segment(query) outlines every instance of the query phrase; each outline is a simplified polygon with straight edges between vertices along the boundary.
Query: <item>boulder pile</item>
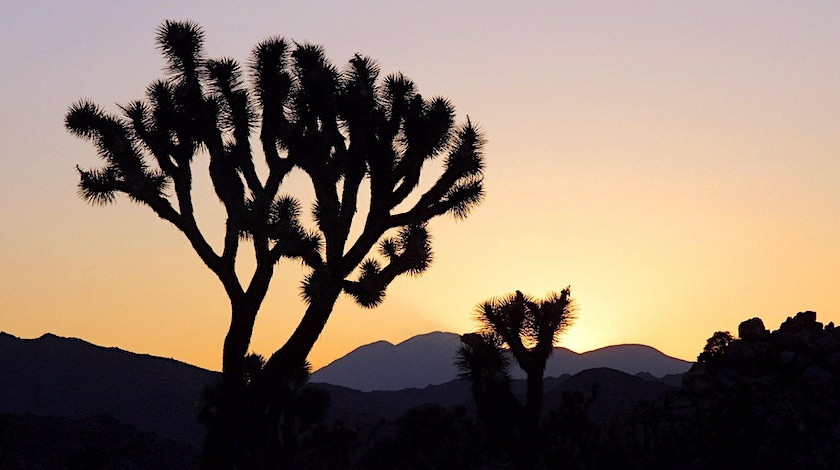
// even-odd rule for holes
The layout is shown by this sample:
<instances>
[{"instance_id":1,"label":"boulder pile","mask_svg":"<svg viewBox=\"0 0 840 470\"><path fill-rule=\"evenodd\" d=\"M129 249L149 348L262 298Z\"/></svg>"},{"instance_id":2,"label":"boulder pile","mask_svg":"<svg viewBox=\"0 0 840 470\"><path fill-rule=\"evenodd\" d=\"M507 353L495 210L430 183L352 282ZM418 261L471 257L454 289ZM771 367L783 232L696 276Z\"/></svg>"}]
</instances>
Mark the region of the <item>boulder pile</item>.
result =
<instances>
[{"instance_id":1,"label":"boulder pile","mask_svg":"<svg viewBox=\"0 0 840 470\"><path fill-rule=\"evenodd\" d=\"M816 321L816 312L806 311L789 318L775 331L769 332L758 317L740 323L738 337L732 341L712 360L695 364L685 376L683 390L693 403L698 419L698 436L701 446L718 453L720 457L743 468L840 468L840 330L832 323L825 325Z\"/></svg>"}]
</instances>

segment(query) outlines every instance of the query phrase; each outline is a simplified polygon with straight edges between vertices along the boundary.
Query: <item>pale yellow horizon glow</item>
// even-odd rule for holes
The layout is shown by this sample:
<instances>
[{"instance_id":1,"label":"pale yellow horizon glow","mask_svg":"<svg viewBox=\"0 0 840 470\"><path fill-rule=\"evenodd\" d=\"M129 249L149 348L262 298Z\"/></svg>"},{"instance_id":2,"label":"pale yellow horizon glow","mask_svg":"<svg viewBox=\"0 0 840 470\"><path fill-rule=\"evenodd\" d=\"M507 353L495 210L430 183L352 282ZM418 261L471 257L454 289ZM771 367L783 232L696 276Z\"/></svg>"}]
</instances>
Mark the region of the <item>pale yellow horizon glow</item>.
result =
<instances>
[{"instance_id":1,"label":"pale yellow horizon glow","mask_svg":"<svg viewBox=\"0 0 840 470\"><path fill-rule=\"evenodd\" d=\"M93 0L68 4L10 3L0 16L3 104L0 110L4 171L0 173L0 330L28 339L48 332L132 351L173 358L218 371L230 307L220 284L201 263L179 231L123 197L109 207L89 207L77 197L75 166L99 166L93 146L72 137L61 126L66 108L79 98L89 98L110 110L142 96L148 83L164 75L153 32L164 19L193 19L206 29L208 56L231 56L245 63L253 45L272 34L321 44L338 67L359 51L378 61L384 74L401 71L414 80L423 96L446 96L457 106L459 122L468 116L486 132L486 200L464 222L441 217L431 223L435 254L433 266L419 278L397 278L380 308L365 311L343 296L309 359L316 369L364 344L383 339L394 343L430 331L474 331L473 307L486 299L520 290L536 297L570 286L578 308L578 319L559 344L580 353L613 344L643 343L675 357L693 361L715 330L737 331L738 322L758 316L771 330L798 311L815 310L823 323L840 320L840 3L783 1L635 2L483 2L479 8L466 2L323 2L299 7L270 1L242 6L219 2L100 2ZM268 355L284 342L304 312L299 293L300 267L282 263L256 324L252 351ZM204 179L195 196L209 239L218 240L219 208ZM307 193L306 185L295 181L289 193Z\"/></svg>"}]
</instances>

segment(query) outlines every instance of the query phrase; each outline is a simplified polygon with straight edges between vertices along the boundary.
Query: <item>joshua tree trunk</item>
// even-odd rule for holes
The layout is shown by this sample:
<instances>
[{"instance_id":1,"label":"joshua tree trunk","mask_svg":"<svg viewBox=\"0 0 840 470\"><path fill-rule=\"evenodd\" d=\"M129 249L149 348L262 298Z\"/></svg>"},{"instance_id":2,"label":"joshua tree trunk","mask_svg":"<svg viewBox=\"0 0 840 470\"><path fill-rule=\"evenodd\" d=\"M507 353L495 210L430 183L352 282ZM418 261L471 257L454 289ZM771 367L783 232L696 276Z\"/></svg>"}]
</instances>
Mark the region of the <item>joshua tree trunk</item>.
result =
<instances>
[{"instance_id":1,"label":"joshua tree trunk","mask_svg":"<svg viewBox=\"0 0 840 470\"><path fill-rule=\"evenodd\" d=\"M543 397L543 376L542 372L531 372L527 374L527 392L525 408L525 427L530 433L536 430L539 423L539 418L541 414Z\"/></svg>"},{"instance_id":2,"label":"joshua tree trunk","mask_svg":"<svg viewBox=\"0 0 840 470\"><path fill-rule=\"evenodd\" d=\"M249 305L232 306L231 323L224 342L222 375L219 392L219 403L217 403L216 414L207 431L201 457L201 469L206 470L218 470L235 468L239 446L237 441L242 439L242 434L245 418L243 414L246 389L244 363L249 346L258 307Z\"/></svg>"},{"instance_id":3,"label":"joshua tree trunk","mask_svg":"<svg viewBox=\"0 0 840 470\"><path fill-rule=\"evenodd\" d=\"M289 380L295 370L303 364L326 324L335 303L341 291L339 279L326 284L309 305L302 320L288 341L272 355L252 382L245 384L243 363L249 344L256 310L235 310L225 344L221 390L221 401L214 424L208 429L202 454L201 466L202 470L265 468L281 468L284 461L282 439L279 429L284 410Z\"/></svg>"},{"instance_id":4,"label":"joshua tree trunk","mask_svg":"<svg viewBox=\"0 0 840 470\"><path fill-rule=\"evenodd\" d=\"M527 372L527 383L526 400L520 426L520 434L519 434L517 467L522 470L527 470L533 468L536 453L538 446L536 441L539 436L538 432L543 400L543 369L531 370Z\"/></svg>"}]
</instances>

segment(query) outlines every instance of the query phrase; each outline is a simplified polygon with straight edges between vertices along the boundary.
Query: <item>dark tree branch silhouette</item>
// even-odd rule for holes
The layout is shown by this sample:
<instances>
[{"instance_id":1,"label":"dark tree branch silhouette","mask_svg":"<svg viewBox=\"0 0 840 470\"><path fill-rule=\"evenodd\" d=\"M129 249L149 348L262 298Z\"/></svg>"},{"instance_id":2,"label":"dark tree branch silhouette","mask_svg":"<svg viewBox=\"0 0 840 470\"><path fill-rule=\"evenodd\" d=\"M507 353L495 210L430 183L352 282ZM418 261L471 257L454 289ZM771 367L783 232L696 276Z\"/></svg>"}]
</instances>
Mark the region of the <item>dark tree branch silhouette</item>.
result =
<instances>
[{"instance_id":1,"label":"dark tree branch silhouette","mask_svg":"<svg viewBox=\"0 0 840 470\"><path fill-rule=\"evenodd\" d=\"M249 420L242 415L244 401L279 423L284 382L300 368L323 329L342 291L364 307L375 307L383 300L387 286L400 274L418 275L429 267L433 256L426 222L445 213L463 219L483 198L483 137L471 121L456 127L454 107L447 99L421 97L410 80L400 74L379 78L379 68L371 59L356 54L342 71L330 63L321 47L272 37L256 45L249 62L250 86L241 67L233 58L209 59L203 55L204 34L198 24L166 20L157 32L157 45L166 60L169 76L148 86L145 98L121 106L122 116L110 114L86 99L71 106L64 123L71 133L93 142L105 166L93 169L80 169L79 196L96 206L114 202L119 193L145 206L182 231L200 258L219 279L231 302L231 323L223 347L221 403L209 429L202 460L203 468L244 468L260 458L269 464L282 460L271 456L245 456L236 441ZM246 383L245 362L255 320L279 260L296 258L309 269L301 287L307 306L299 324L285 344L270 356L258 374ZM193 209L193 181L198 157L206 156L211 183L226 215L223 241L219 249L212 247L199 227ZM310 178L315 196L312 228L302 224L300 202L281 192L285 178L297 168ZM234 267L242 243L252 244L256 263L249 279L241 279ZM351 226L359 213L363 181L369 180L369 202L360 236L350 238ZM442 155L440 174L431 186L421 191L420 176L427 163ZM254 155L263 154L265 171L259 171Z\"/></svg>"}]
</instances>

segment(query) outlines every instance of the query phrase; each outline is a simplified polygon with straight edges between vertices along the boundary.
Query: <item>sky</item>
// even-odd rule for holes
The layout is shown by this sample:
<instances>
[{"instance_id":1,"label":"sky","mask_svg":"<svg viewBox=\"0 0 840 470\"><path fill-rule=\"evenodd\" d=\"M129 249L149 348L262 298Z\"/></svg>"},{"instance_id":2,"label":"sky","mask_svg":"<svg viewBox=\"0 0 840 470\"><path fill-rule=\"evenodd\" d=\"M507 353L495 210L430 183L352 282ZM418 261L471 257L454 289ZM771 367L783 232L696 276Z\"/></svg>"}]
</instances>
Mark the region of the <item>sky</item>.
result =
<instances>
[{"instance_id":1,"label":"sky","mask_svg":"<svg viewBox=\"0 0 840 470\"><path fill-rule=\"evenodd\" d=\"M444 217L433 220L434 264L422 277L398 277L380 307L366 311L342 296L309 359L316 369L360 346L381 339L394 343L430 331L471 332L477 327L472 313L477 303L518 290L539 297L570 285L579 316L559 344L579 352L620 343L645 343L673 356L693 361L714 331L736 331L740 321L759 316L770 330L798 311L815 310L821 322L840 322L840 5L834 1L442 1L406 2L374 1L260 2L79 0L0 3L0 163L0 330L27 339L49 332L219 370L222 344L229 320L229 303L220 285L176 229L124 197L108 207L92 207L78 198L76 164L88 169L100 165L92 145L71 136L63 127L64 112L79 98L89 98L111 111L143 94L147 85L165 74L153 37L163 20L195 20L205 29L207 56L247 60L253 46L270 35L320 44L339 67L358 52L376 59L384 74L404 72L425 96L446 96L456 105L460 123L468 117L486 133L486 200L464 221ZM300 268L282 263L256 323L252 351L267 355L283 344L305 309L299 296ZM195 193L200 223L217 240L221 228L220 209L205 179ZM292 179L289 191L306 196L305 181Z\"/></svg>"}]
</instances>

